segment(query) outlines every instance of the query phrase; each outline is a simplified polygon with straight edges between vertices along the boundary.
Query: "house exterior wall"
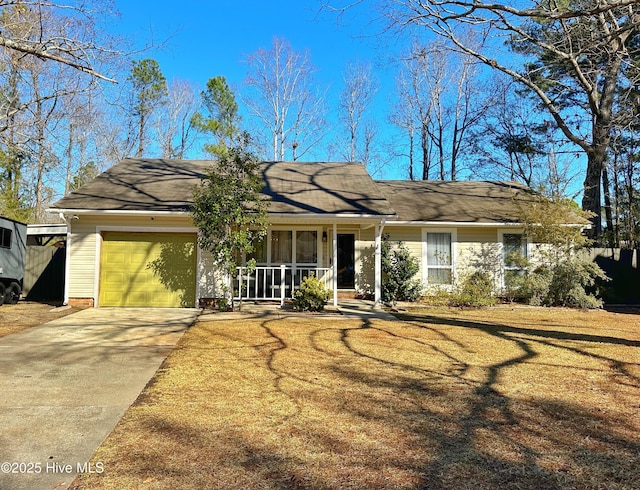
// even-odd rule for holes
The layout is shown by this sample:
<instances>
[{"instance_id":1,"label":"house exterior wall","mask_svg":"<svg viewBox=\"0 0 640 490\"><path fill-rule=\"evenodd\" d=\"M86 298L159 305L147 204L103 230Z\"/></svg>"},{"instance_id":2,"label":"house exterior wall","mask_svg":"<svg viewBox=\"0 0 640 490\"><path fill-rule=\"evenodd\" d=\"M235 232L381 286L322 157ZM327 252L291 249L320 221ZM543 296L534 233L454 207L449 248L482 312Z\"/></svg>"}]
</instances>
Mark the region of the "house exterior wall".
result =
<instances>
[{"instance_id":1,"label":"house exterior wall","mask_svg":"<svg viewBox=\"0 0 640 490\"><path fill-rule=\"evenodd\" d=\"M101 238L101 231L159 232L197 232L187 215L176 216L88 215L80 215L78 219L70 219L69 275L68 294L69 299L97 303L99 285ZM480 268L497 270L497 287L502 261L501 234L521 231L515 228L500 226L444 226L417 224L413 226L387 224L382 231L393 242L402 241L419 261L420 269L415 278L425 281L425 238L427 232L452 232L453 246L454 281ZM355 288L357 292L373 295L375 288L375 227L371 224L342 223L335 226L337 233L353 233L355 240ZM198 267L196 291L196 298L220 298L223 294L222 275L216 271L210 253L199 250L197 259ZM332 268L333 242L334 225L327 222L305 227L298 222L289 224L279 222L272 229L293 229L312 228L318 230L319 248L318 267ZM330 271L329 286L333 286L333 275Z\"/></svg>"},{"instance_id":2,"label":"house exterior wall","mask_svg":"<svg viewBox=\"0 0 640 490\"><path fill-rule=\"evenodd\" d=\"M68 293L70 299L90 299L95 302L94 289L96 282L96 270L97 266L96 255L96 232L95 223L90 223L83 220L73 224L67 246L69 251L68 264Z\"/></svg>"},{"instance_id":3,"label":"house exterior wall","mask_svg":"<svg viewBox=\"0 0 640 490\"><path fill-rule=\"evenodd\" d=\"M373 295L375 290L375 227L371 227L360 230L359 251L359 259L356 264L356 288L362 293L369 295Z\"/></svg>"},{"instance_id":4,"label":"house exterior wall","mask_svg":"<svg viewBox=\"0 0 640 490\"><path fill-rule=\"evenodd\" d=\"M411 254L419 260L420 270L415 277L423 282L425 286L425 293L429 294L429 286L426 281L426 262L424 242L427 232L451 232L453 241L452 245L453 253L454 282L458 281L477 270L487 270L493 273L496 280L496 290L502 288L502 269L503 259L501 239L503 233L521 233L521 229L515 227L493 226L472 226L464 225L458 226L421 225L417 224L413 226L403 226L387 225L384 229L384 234L389 236L389 240L394 243L401 241L409 250ZM361 232L361 246L363 284L372 284L373 278L373 269L366 266L368 260L373 264L373 257L374 233L372 229ZM528 248L529 258L535 260L536 247L530 244Z\"/></svg>"},{"instance_id":5,"label":"house exterior wall","mask_svg":"<svg viewBox=\"0 0 640 490\"><path fill-rule=\"evenodd\" d=\"M501 263L501 248L498 241L498 229L491 227L466 228L462 227L457 229L457 239L458 241L456 274L457 278L461 278L472 273L477 270L483 269L484 270L488 269L498 271Z\"/></svg>"},{"instance_id":6,"label":"house exterior wall","mask_svg":"<svg viewBox=\"0 0 640 490\"><path fill-rule=\"evenodd\" d=\"M197 299L206 298L220 298L224 296L223 291L223 276L216 268L211 253L199 249L198 260L198 283L196 293Z\"/></svg>"}]
</instances>

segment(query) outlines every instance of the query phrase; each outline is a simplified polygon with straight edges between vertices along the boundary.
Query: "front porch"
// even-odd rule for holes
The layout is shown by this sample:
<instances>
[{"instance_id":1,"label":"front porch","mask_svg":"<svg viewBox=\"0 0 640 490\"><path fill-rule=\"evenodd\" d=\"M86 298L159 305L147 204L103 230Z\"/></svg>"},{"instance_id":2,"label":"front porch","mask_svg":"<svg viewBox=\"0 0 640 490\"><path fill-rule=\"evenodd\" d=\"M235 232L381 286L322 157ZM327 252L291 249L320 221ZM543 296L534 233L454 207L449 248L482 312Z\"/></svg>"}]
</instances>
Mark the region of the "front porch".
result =
<instances>
[{"instance_id":1,"label":"front porch","mask_svg":"<svg viewBox=\"0 0 640 490\"><path fill-rule=\"evenodd\" d=\"M353 222L343 223L296 225L277 223L270 226L264 239L257 244L253 253L243 258L243 262L252 259L257 266L250 268L243 266L237 267L233 278L227 282L234 301L259 301L278 302L282 305L289 299L307 277L313 275L321 280L325 287L332 293L329 303L337 307L339 297L373 297L376 305L381 303L381 271L380 254L382 226L375 222L366 224Z\"/></svg>"},{"instance_id":2,"label":"front porch","mask_svg":"<svg viewBox=\"0 0 640 490\"><path fill-rule=\"evenodd\" d=\"M305 279L312 275L320 279L328 290L333 290L332 268L310 267L299 267L282 264L278 266L258 266L252 269L245 267L238 267L236 276L233 282L233 301L279 301L281 305L288 299L292 297L293 291L297 290Z\"/></svg>"}]
</instances>

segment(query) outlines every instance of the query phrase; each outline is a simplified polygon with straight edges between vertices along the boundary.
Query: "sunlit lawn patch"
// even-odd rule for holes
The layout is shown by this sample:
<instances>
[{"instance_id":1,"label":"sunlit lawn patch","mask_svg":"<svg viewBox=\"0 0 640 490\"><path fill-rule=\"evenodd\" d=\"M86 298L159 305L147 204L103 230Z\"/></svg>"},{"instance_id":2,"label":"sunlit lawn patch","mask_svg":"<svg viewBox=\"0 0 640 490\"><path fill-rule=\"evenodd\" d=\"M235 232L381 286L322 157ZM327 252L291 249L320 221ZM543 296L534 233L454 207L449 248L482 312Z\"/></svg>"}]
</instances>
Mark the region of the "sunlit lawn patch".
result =
<instances>
[{"instance_id":1,"label":"sunlit lawn patch","mask_svg":"<svg viewBox=\"0 0 640 490\"><path fill-rule=\"evenodd\" d=\"M202 321L189 330L157 376L93 458L104 463L104 474L84 476L75 483L78 488L495 488L640 488L640 315L529 308L496 308L485 310L426 309L404 316L396 322L325 319L315 317L220 320Z\"/></svg>"}]
</instances>

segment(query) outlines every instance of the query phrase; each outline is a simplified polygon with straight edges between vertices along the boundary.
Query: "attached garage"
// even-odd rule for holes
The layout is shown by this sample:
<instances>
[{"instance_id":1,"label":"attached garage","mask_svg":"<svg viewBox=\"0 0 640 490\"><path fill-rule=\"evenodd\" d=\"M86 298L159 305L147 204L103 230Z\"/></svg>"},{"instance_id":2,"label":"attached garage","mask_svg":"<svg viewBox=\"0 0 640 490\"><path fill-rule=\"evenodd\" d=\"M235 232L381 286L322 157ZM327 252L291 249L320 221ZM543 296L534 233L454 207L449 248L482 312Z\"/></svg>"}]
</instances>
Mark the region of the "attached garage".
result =
<instances>
[{"instance_id":1,"label":"attached garage","mask_svg":"<svg viewBox=\"0 0 640 490\"><path fill-rule=\"evenodd\" d=\"M99 306L175 307L194 307L196 302L196 276L197 254L196 235L191 233L144 233L105 231L102 236L100 278L99 279Z\"/></svg>"}]
</instances>

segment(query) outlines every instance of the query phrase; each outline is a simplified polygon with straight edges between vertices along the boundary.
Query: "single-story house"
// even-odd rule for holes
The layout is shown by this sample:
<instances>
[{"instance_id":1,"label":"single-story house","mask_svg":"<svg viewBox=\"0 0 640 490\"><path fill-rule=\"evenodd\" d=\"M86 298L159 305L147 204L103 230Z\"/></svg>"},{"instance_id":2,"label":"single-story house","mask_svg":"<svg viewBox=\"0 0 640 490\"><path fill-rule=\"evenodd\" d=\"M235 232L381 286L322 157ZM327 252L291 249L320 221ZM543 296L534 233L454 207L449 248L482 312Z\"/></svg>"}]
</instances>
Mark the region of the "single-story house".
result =
<instances>
[{"instance_id":1,"label":"single-story house","mask_svg":"<svg viewBox=\"0 0 640 490\"><path fill-rule=\"evenodd\" d=\"M342 295L368 294L381 302L381 242L383 235L407 245L420 263L420 276L426 287L448 287L462 274L491 260L507 270L506 251L528 253L529 248L518 220L518 208L536 197L527 187L511 182L374 181L363 165L356 163L316 162L265 162L261 166L270 223L266 239L255 248L257 267L250 275L242 268L231 284L236 299L261 300L283 300L313 271L333 292L334 305ZM201 180L212 161L149 159L126 159L52 205L51 211L59 212L68 224L65 299L68 303L95 306L196 306L205 300L221 296L221 281L207 253L197 247L197 233L189 214L193 187Z\"/></svg>"}]
</instances>

